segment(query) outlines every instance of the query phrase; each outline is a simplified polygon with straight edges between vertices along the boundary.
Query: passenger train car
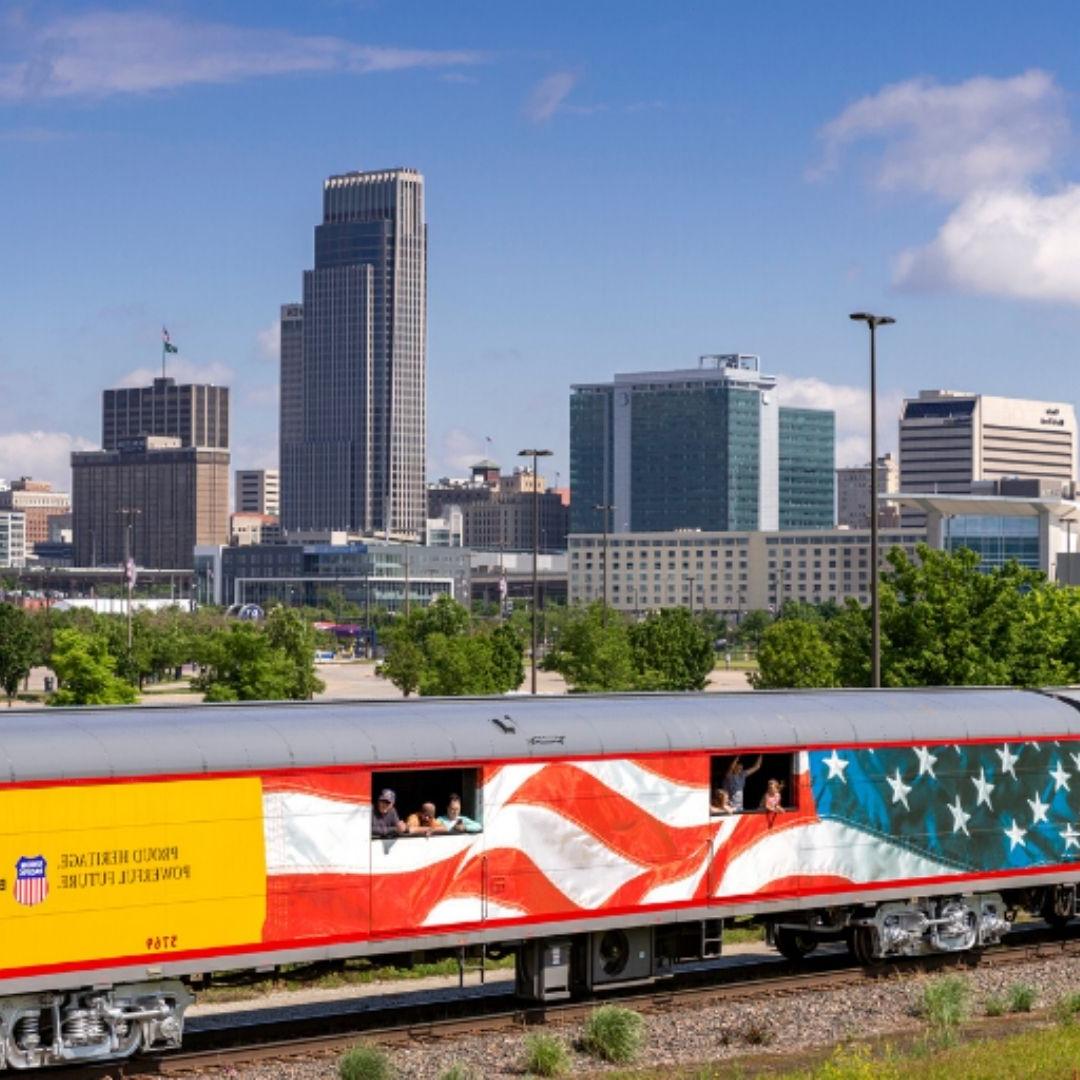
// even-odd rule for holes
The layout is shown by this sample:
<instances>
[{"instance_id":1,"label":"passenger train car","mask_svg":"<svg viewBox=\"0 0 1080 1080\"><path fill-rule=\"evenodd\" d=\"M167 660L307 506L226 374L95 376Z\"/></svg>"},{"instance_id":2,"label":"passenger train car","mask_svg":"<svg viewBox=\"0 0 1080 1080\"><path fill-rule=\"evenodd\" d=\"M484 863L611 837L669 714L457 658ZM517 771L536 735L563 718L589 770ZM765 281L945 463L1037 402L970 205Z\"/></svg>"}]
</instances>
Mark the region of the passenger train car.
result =
<instances>
[{"instance_id":1,"label":"passenger train car","mask_svg":"<svg viewBox=\"0 0 1080 1080\"><path fill-rule=\"evenodd\" d=\"M982 947L999 941L1020 907L1062 922L1075 915L1080 847L1080 693L1001 690L851 691L788 693L430 700L400 702L75 709L7 713L0 721L0 1059L10 1070L115 1057L179 1044L192 980L211 972L269 968L286 963L468 946L517 951L517 992L540 1000L663 975L681 960L719 955L725 919L756 915L783 954L801 956L823 938L845 938L860 960ZM389 787L403 814L457 792L479 832L372 838L373 796ZM711 793L723 785L737 756L746 770L743 813L715 813ZM768 780L780 782L779 806L760 810Z\"/></svg>"}]
</instances>

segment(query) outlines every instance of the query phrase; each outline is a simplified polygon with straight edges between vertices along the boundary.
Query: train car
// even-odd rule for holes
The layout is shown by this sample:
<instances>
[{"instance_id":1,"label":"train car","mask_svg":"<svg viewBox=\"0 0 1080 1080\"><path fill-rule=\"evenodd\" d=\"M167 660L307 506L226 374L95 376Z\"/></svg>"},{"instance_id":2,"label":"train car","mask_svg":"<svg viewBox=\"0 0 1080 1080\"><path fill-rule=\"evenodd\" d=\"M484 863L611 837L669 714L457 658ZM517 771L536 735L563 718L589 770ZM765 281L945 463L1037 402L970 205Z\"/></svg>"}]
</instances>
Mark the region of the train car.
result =
<instances>
[{"instance_id":1,"label":"train car","mask_svg":"<svg viewBox=\"0 0 1080 1080\"><path fill-rule=\"evenodd\" d=\"M823 938L845 938L860 960L977 948L998 942L1021 907L1061 922L1075 915L1080 850L1080 693L1001 690L854 691L430 700L400 702L101 708L9 712L0 723L0 1063L11 1070L120 1057L179 1044L192 981L212 972L270 968L289 963L468 946L517 951L517 992L537 1000L662 976L681 960L719 955L725 919L756 915L782 953L801 956ZM472 831L373 838L373 798L391 789L403 814L458 793ZM714 797L739 758L743 811L724 813Z\"/></svg>"}]
</instances>

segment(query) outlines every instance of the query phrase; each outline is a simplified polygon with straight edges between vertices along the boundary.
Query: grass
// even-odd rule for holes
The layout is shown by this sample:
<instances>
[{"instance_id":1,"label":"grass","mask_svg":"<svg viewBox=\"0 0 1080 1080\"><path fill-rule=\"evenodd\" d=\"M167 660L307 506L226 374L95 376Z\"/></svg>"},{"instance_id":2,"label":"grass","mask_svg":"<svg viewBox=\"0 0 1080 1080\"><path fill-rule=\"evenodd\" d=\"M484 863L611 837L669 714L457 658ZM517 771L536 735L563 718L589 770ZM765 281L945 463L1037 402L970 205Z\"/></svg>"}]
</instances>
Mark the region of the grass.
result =
<instances>
[{"instance_id":1,"label":"grass","mask_svg":"<svg viewBox=\"0 0 1080 1080\"><path fill-rule=\"evenodd\" d=\"M525 1051L522 1067L529 1074L544 1077L555 1077L565 1074L570 1066L570 1055L565 1043L556 1036L544 1033L536 1033L528 1036L525 1041Z\"/></svg>"},{"instance_id":2,"label":"grass","mask_svg":"<svg viewBox=\"0 0 1080 1080\"><path fill-rule=\"evenodd\" d=\"M1034 988L1023 984L1017 984L1010 987L1007 997L1007 1003L1008 1011L1012 1013L1027 1013L1031 1011L1035 1001L1036 995Z\"/></svg>"},{"instance_id":3,"label":"grass","mask_svg":"<svg viewBox=\"0 0 1080 1080\"><path fill-rule=\"evenodd\" d=\"M456 976L459 972L457 958L449 957L440 960L418 963L408 966L396 966L366 959L351 960L332 967L301 965L283 967L279 975L249 983L230 985L226 980L198 991L199 1002L216 1003L251 1000L276 991L288 991L312 988L335 989L342 987L443 976ZM512 954L498 960L487 960L486 967L490 970L513 968L514 958Z\"/></svg>"},{"instance_id":4,"label":"grass","mask_svg":"<svg viewBox=\"0 0 1080 1080\"><path fill-rule=\"evenodd\" d=\"M923 990L920 1013L927 1020L930 1036L940 1044L946 1044L951 1041L958 1026L967 1017L969 988L964 980L956 976L945 976L930 981Z\"/></svg>"},{"instance_id":5,"label":"grass","mask_svg":"<svg viewBox=\"0 0 1080 1080\"><path fill-rule=\"evenodd\" d=\"M723 932L723 941L725 945L743 944L764 941L765 931L763 926L750 923L743 923L730 926L726 926Z\"/></svg>"},{"instance_id":6,"label":"grass","mask_svg":"<svg viewBox=\"0 0 1080 1080\"><path fill-rule=\"evenodd\" d=\"M756 1077L772 1080L947 1080L1073 1080L1080 1057L1080 1023L1041 1028L1003 1039L983 1039L929 1052L921 1047L905 1053L888 1046L877 1052L862 1044L840 1046L816 1066L787 1070L779 1063L768 1069L731 1062L702 1063L685 1067L668 1066L603 1073L603 1080L751 1080Z\"/></svg>"},{"instance_id":7,"label":"grass","mask_svg":"<svg viewBox=\"0 0 1080 1080\"><path fill-rule=\"evenodd\" d=\"M341 1080L389 1080L393 1075L390 1062L386 1053L378 1047L367 1044L359 1044L344 1053L339 1061L338 1072Z\"/></svg>"},{"instance_id":8,"label":"grass","mask_svg":"<svg viewBox=\"0 0 1080 1080\"><path fill-rule=\"evenodd\" d=\"M582 1040L582 1047L591 1055L613 1064L627 1064L637 1056L644 1042L644 1024L641 1016L632 1010L614 1005L605 1005L593 1011L588 1018Z\"/></svg>"}]
</instances>

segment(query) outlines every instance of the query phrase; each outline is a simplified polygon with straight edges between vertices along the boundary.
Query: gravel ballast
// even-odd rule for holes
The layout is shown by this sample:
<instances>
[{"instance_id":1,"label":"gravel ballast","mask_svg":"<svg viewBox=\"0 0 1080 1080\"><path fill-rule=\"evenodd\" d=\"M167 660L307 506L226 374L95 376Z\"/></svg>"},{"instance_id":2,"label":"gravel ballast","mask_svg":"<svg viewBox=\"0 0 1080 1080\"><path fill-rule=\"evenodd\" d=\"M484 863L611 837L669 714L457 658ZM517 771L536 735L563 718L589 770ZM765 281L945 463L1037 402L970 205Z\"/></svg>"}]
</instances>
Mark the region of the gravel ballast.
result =
<instances>
[{"instance_id":1,"label":"gravel ballast","mask_svg":"<svg viewBox=\"0 0 1080 1080\"><path fill-rule=\"evenodd\" d=\"M916 1034L926 1027L918 1014L924 987L933 975L872 980L844 988L811 990L743 1001L696 1003L682 1010L675 1006L645 1014L646 1035L643 1053L635 1064L641 1066L689 1065L763 1054L791 1054L825 1048L842 1041L878 1036ZM450 1037L405 1046L391 1045L385 1049L399 1076L425 1080L437 1080L451 1065L458 1064L484 1080L524 1076L522 1064L525 1030ZM1033 960L956 974L970 986L971 1017L983 1017L987 998L1005 998L1013 987L1024 985L1035 990L1034 1010L1051 1008L1062 996L1080 991L1080 957ZM323 1080L337 1076L337 1055L281 1061L204 1070L198 1075L236 1080ZM581 1022L549 1025L541 1030L559 1036L571 1047L572 1075L605 1071L605 1065L572 1048L583 1028Z\"/></svg>"}]
</instances>

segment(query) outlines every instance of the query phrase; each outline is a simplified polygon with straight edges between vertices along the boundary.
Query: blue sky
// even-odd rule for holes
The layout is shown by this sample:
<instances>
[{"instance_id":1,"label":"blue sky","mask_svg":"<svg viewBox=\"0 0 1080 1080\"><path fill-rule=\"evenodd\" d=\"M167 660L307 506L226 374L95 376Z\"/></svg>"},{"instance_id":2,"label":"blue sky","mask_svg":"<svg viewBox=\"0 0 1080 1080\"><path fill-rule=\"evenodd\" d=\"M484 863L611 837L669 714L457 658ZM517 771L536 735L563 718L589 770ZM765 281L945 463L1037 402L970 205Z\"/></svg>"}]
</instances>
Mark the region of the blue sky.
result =
<instances>
[{"instance_id":1,"label":"blue sky","mask_svg":"<svg viewBox=\"0 0 1080 1080\"><path fill-rule=\"evenodd\" d=\"M160 326L167 325L181 351L174 373L231 385L235 466L275 464L278 305L298 298L327 174L407 164L426 174L429 229L429 476L457 473L487 449L508 467L518 446L551 445L563 483L567 476L568 385L625 371L693 365L702 352L759 352L765 370L784 376L788 401L837 407L841 463L865 457L866 335L846 314L865 307L899 318L882 336L879 358L884 442L893 443L899 397L933 385L1073 402L1080 299L1080 187L1076 135L1080 8L1044 2L1024 13L1006 3L853 3L409 2L384 0L120 5L0 1L0 268L6 315L0 322L0 477L29 473L67 483L66 453L99 443L101 389L150 377L160 359Z\"/></svg>"}]
</instances>

